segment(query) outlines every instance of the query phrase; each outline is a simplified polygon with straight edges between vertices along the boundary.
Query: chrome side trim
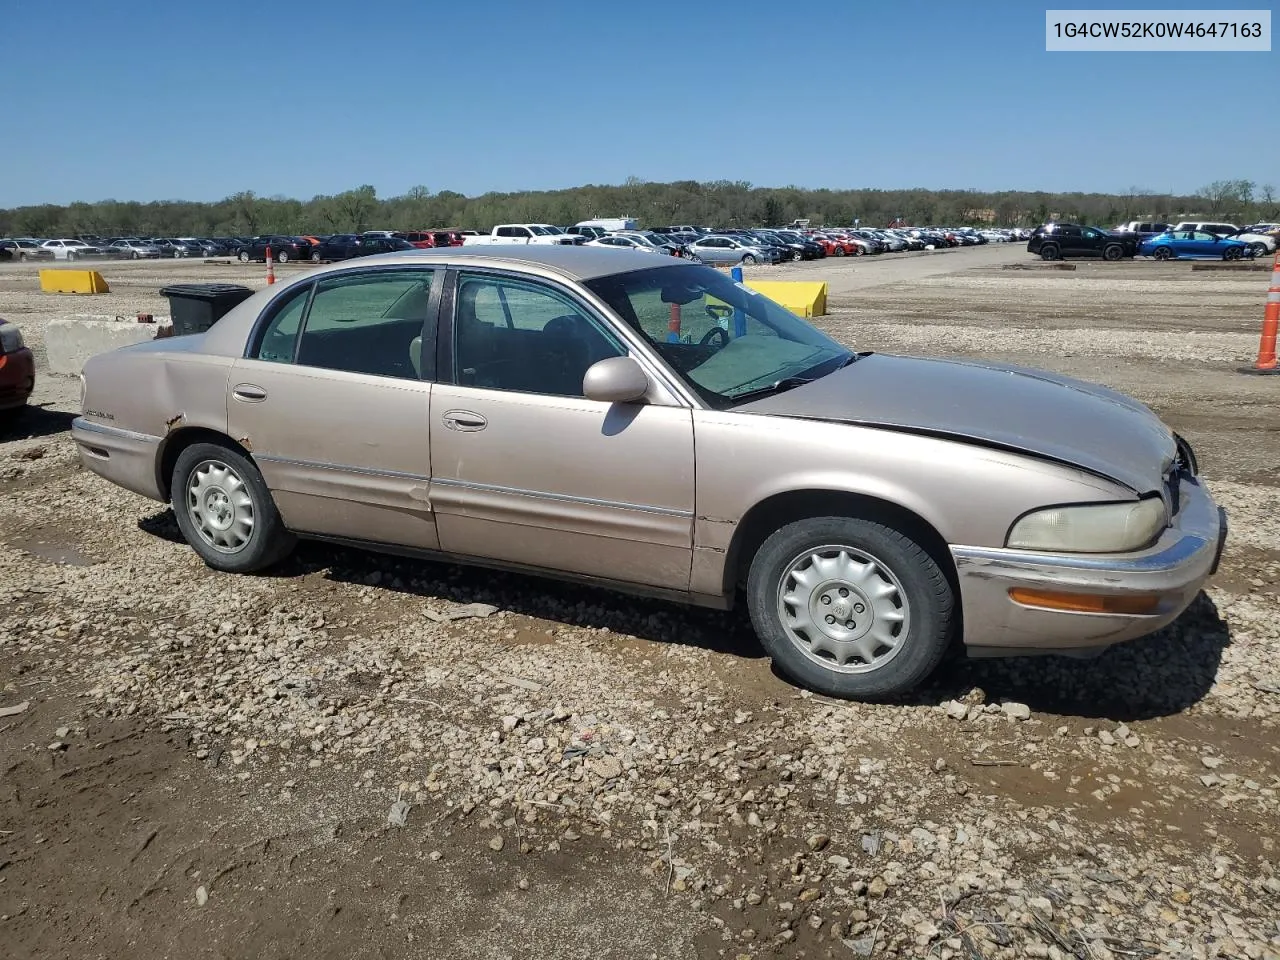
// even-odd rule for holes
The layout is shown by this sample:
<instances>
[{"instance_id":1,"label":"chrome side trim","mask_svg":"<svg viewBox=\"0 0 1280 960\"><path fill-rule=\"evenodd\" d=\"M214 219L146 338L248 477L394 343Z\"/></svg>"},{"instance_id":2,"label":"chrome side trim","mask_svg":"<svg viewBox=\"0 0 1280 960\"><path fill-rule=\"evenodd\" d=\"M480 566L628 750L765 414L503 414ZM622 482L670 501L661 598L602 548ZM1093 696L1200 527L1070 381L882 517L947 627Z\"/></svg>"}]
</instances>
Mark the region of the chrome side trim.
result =
<instances>
[{"instance_id":1,"label":"chrome side trim","mask_svg":"<svg viewBox=\"0 0 1280 960\"><path fill-rule=\"evenodd\" d=\"M412 480L426 483L430 482L428 477L412 473L370 468L320 461L304 460L260 454L253 454L253 460L316 469L350 473L368 476Z\"/></svg>"},{"instance_id":2,"label":"chrome side trim","mask_svg":"<svg viewBox=\"0 0 1280 960\"><path fill-rule=\"evenodd\" d=\"M1210 542L1197 535L1186 535L1159 552L1136 556L1112 555L1044 554L1013 549L960 546L952 546L951 551L959 567L982 567L993 573L1023 573L1040 568L1049 568L1087 572L1144 573L1163 573L1175 570L1190 560Z\"/></svg>"},{"instance_id":3,"label":"chrome side trim","mask_svg":"<svg viewBox=\"0 0 1280 960\"><path fill-rule=\"evenodd\" d=\"M140 443L159 444L162 438L126 429L100 424L86 419L82 416L74 419L72 424L73 432L80 431L118 439Z\"/></svg>"},{"instance_id":4,"label":"chrome side trim","mask_svg":"<svg viewBox=\"0 0 1280 960\"><path fill-rule=\"evenodd\" d=\"M602 499L545 492L505 486L476 483L446 478L436 478L431 481L433 486L445 486L469 489L486 492L522 496L537 499L633 511L666 516L691 519L695 512L650 505L646 505Z\"/></svg>"}]
</instances>

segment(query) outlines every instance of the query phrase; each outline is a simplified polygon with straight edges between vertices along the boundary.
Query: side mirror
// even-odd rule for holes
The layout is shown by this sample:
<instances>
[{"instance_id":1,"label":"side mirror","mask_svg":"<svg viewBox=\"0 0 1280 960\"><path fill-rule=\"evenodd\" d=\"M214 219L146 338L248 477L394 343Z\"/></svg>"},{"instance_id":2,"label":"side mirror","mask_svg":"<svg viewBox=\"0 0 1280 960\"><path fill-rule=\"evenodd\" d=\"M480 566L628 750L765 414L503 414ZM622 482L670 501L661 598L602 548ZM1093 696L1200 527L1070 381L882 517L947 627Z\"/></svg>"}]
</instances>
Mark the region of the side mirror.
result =
<instances>
[{"instance_id":1,"label":"side mirror","mask_svg":"<svg viewBox=\"0 0 1280 960\"><path fill-rule=\"evenodd\" d=\"M583 380L583 392L585 397L592 400L609 403L631 403L642 399L648 391L649 384L647 376L637 361L630 357L613 357L596 362L587 370Z\"/></svg>"}]
</instances>

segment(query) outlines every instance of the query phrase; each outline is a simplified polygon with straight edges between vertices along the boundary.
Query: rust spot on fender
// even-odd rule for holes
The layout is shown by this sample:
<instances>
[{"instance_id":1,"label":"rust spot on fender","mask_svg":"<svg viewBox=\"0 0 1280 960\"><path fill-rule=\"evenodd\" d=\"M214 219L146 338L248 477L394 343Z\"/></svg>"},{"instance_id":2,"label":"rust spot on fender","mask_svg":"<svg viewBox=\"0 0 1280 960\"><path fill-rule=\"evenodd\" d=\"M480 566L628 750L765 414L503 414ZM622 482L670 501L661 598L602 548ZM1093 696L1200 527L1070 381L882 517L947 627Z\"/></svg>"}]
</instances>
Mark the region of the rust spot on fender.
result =
<instances>
[{"instance_id":1,"label":"rust spot on fender","mask_svg":"<svg viewBox=\"0 0 1280 960\"><path fill-rule=\"evenodd\" d=\"M165 421L166 429L171 432L177 425L185 419L185 412L181 412Z\"/></svg>"},{"instance_id":2,"label":"rust spot on fender","mask_svg":"<svg viewBox=\"0 0 1280 960\"><path fill-rule=\"evenodd\" d=\"M250 452L252 451L252 443L251 438L247 436L239 437L237 442Z\"/></svg>"}]
</instances>

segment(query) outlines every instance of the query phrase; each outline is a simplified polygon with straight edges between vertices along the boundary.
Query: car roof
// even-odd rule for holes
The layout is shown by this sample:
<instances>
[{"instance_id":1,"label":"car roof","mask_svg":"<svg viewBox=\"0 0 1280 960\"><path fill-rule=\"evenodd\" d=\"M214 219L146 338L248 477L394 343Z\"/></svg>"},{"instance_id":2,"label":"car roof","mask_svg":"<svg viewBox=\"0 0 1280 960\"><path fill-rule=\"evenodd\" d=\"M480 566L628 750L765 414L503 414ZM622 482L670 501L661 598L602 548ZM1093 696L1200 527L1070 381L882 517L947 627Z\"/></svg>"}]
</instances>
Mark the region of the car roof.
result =
<instances>
[{"instance_id":1,"label":"car roof","mask_svg":"<svg viewBox=\"0 0 1280 960\"><path fill-rule=\"evenodd\" d=\"M540 266L554 271L569 279L589 280L597 277L655 267L654 258L648 254L564 244L551 245L529 244L494 244L399 252L360 259L363 264L375 263L384 264L400 262L408 264L441 261L462 266L470 264L499 266L507 264ZM672 257L670 266L686 262Z\"/></svg>"}]
</instances>

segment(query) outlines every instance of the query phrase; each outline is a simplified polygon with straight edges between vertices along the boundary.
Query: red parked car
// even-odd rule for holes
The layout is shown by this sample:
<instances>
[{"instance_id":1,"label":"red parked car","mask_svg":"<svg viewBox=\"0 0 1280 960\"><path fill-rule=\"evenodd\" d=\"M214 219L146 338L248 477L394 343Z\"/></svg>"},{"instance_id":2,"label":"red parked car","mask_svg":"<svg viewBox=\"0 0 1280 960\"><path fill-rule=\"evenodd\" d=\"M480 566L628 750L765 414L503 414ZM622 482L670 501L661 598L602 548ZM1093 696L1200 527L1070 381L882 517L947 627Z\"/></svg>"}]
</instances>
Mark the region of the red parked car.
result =
<instances>
[{"instance_id":1,"label":"red parked car","mask_svg":"<svg viewBox=\"0 0 1280 960\"><path fill-rule=\"evenodd\" d=\"M35 369L33 354L25 345L19 328L0 317L0 424L19 413L25 406L34 389Z\"/></svg>"},{"instance_id":2,"label":"red parked car","mask_svg":"<svg viewBox=\"0 0 1280 960\"><path fill-rule=\"evenodd\" d=\"M437 245L435 239L436 235L434 232L422 231L405 231L401 232L393 232L392 237L409 242L414 248L424 249L433 248Z\"/></svg>"}]
</instances>

